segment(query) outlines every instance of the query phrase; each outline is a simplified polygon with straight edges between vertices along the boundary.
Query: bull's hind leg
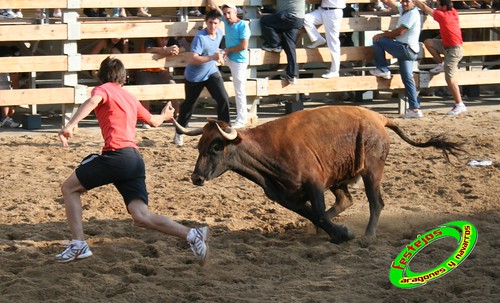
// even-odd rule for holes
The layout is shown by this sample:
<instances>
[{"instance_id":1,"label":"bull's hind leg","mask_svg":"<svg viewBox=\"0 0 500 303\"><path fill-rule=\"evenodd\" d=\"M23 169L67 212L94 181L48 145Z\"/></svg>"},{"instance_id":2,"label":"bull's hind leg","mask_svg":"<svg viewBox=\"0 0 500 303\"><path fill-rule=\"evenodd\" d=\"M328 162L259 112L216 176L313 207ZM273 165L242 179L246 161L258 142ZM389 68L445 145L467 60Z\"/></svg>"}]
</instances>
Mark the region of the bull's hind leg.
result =
<instances>
[{"instance_id":1,"label":"bull's hind leg","mask_svg":"<svg viewBox=\"0 0 500 303\"><path fill-rule=\"evenodd\" d=\"M378 163L371 165L370 169L367 169L363 175L363 179L365 186L365 192L367 196L369 203L370 213L370 217L368 225L365 232L365 236L375 236L376 232L376 229L380 214L384 206L384 203L381 194L380 185L382 177L384 164L383 160L382 163Z\"/></svg>"},{"instance_id":2,"label":"bull's hind leg","mask_svg":"<svg viewBox=\"0 0 500 303\"><path fill-rule=\"evenodd\" d=\"M330 187L330 189L336 198L335 204L326 212L327 216L330 218L337 216L353 204L353 200L351 195L348 189L348 184L342 184L338 186L334 186Z\"/></svg>"}]
</instances>

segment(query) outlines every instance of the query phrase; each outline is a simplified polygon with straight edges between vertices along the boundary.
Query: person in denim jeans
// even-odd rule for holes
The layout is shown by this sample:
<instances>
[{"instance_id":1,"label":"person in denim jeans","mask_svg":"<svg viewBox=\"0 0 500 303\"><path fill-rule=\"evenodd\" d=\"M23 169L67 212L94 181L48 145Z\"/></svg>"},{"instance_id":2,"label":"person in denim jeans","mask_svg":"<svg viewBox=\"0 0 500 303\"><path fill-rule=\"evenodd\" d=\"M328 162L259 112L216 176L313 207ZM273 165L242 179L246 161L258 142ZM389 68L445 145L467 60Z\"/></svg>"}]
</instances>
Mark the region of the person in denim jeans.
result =
<instances>
[{"instance_id":1,"label":"person in denim jeans","mask_svg":"<svg viewBox=\"0 0 500 303\"><path fill-rule=\"evenodd\" d=\"M296 52L296 41L299 29L303 27L305 14L305 0L295 1L297 0L277 0L277 13L263 16L260 21L262 35L260 36L264 39L264 43L261 48L266 51L280 53L282 49L285 51L287 58L286 74L282 76L282 79L287 81L291 84L296 84L298 76L298 68Z\"/></svg>"},{"instance_id":2,"label":"person in denim jeans","mask_svg":"<svg viewBox=\"0 0 500 303\"><path fill-rule=\"evenodd\" d=\"M422 118L423 115L420 109L420 104L413 76L413 66L418 57L420 46L418 41L421 29L421 19L420 14L413 0L403 0L398 5L392 0L382 0L382 2L388 6L394 11L400 14L396 29L386 32L378 34L373 37L373 44L375 64L376 68L369 71L371 74L386 79L390 79L391 75L385 55L386 51L398 60L401 76L405 89L405 94L409 103L409 110L401 117L406 118Z\"/></svg>"},{"instance_id":3,"label":"person in denim jeans","mask_svg":"<svg viewBox=\"0 0 500 303\"><path fill-rule=\"evenodd\" d=\"M206 14L205 19L206 27L199 32L195 37L191 45L191 55L186 66L184 74L185 78L185 99L180 106L180 110L177 122L183 127L187 126L188 122L191 117L198 98L204 88L206 88L217 103L217 114L218 120L224 121L230 124L229 104L229 100L222 77L216 63L224 64L224 53L220 51L219 46L223 38L223 34L219 27L222 21L222 15L216 10L211 10ZM175 131L174 144L179 146L183 145L183 135Z\"/></svg>"}]
</instances>

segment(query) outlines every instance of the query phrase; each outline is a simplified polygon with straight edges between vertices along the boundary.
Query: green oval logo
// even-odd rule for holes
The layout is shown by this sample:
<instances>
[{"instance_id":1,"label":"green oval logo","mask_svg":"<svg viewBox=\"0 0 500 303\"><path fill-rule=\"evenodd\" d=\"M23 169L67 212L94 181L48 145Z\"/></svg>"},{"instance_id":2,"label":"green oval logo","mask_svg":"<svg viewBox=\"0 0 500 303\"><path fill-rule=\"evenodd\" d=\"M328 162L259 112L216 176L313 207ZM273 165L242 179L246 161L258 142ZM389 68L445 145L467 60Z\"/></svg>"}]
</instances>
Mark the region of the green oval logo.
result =
<instances>
[{"instance_id":1,"label":"green oval logo","mask_svg":"<svg viewBox=\"0 0 500 303\"><path fill-rule=\"evenodd\" d=\"M466 259L472 251L477 241L477 230L471 223L464 221L452 221L444 224L435 229L428 231L422 235L418 235L417 238L404 248L392 262L389 273L389 278L392 284L400 288L413 288L425 285L428 282L439 278L450 272ZM427 271L418 273L411 271L409 264L416 254L431 243L437 240L446 237L451 237L457 240L459 245L455 251L447 259L437 266Z\"/></svg>"}]
</instances>

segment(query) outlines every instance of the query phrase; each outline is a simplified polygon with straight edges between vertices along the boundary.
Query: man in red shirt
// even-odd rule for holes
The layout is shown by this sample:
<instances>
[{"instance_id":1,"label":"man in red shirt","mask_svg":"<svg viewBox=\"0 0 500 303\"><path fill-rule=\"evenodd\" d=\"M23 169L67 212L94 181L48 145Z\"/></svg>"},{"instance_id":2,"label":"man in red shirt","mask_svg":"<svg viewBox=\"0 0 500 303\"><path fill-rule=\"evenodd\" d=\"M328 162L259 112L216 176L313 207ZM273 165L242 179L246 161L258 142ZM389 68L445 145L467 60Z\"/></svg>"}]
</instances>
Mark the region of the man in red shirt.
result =
<instances>
[{"instance_id":1,"label":"man in red shirt","mask_svg":"<svg viewBox=\"0 0 500 303\"><path fill-rule=\"evenodd\" d=\"M60 130L59 137L64 147L68 146L68 140L73 134L73 129L77 126L78 122L94 111L100 126L104 142L101 155L94 154L86 157L76 169L64 182L61 187L67 217L72 236L72 240L65 250L56 256L57 262L66 262L89 257L93 255L84 237L82 222L81 194L91 189L112 183L122 195L124 202L136 225L187 240L200 264L203 265L208 251L208 227L190 228L178 223L167 217L152 213L148 208L148 195L145 182L145 165L135 140L137 118L154 127L159 127L164 121L172 118L174 110L169 101L159 115L153 115L131 94L122 87L126 79L126 71L122 62L115 58L108 57L101 63L98 76L103 84L93 89L90 98L81 105L65 127Z\"/></svg>"},{"instance_id":2,"label":"man in red shirt","mask_svg":"<svg viewBox=\"0 0 500 303\"><path fill-rule=\"evenodd\" d=\"M441 39L427 39L423 42L425 46L431 54L438 65L430 70L430 73L436 74L444 71L447 84L450 91L455 102L454 108L447 113L450 115L457 115L467 111L466 107L462 101L459 86L455 79L455 75L458 70L458 64L463 56L463 40L457 12L454 8L451 0L437 0L436 5L436 9L432 9L424 3L420 1L415 2L416 6L429 15L431 15L440 26L440 33ZM444 59L440 56L444 54Z\"/></svg>"}]
</instances>

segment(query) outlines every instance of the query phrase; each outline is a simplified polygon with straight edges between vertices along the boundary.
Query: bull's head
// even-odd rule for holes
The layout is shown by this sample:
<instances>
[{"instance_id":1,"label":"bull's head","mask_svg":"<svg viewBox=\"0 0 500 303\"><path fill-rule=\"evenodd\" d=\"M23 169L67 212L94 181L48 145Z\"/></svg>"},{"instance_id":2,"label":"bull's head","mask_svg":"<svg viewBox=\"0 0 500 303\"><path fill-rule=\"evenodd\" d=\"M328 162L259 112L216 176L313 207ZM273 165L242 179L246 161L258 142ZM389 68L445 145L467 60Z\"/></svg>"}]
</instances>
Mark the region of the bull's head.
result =
<instances>
[{"instance_id":1,"label":"bull's head","mask_svg":"<svg viewBox=\"0 0 500 303\"><path fill-rule=\"evenodd\" d=\"M190 136L202 135L198 143L198 148L199 154L194 171L191 177L193 184L202 186L205 180L210 180L216 178L221 175L229 169L227 154L227 146L236 140L238 136L237 131L229 126L226 122L211 120L202 128L188 130L181 126L174 120L173 121L178 131L183 134Z\"/></svg>"}]
</instances>

